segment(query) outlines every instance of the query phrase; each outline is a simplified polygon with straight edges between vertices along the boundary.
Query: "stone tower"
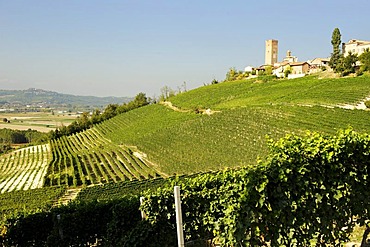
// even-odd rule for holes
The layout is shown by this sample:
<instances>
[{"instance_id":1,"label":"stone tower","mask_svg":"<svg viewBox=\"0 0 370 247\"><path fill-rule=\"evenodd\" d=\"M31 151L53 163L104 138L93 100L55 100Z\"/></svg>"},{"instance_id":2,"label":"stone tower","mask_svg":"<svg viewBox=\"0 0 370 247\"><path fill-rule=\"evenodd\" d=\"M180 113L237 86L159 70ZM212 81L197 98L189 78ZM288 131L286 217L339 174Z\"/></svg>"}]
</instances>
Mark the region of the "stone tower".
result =
<instances>
[{"instance_id":1,"label":"stone tower","mask_svg":"<svg viewBox=\"0 0 370 247\"><path fill-rule=\"evenodd\" d=\"M278 40L273 40L266 40L265 45L265 65L274 65L278 60Z\"/></svg>"}]
</instances>

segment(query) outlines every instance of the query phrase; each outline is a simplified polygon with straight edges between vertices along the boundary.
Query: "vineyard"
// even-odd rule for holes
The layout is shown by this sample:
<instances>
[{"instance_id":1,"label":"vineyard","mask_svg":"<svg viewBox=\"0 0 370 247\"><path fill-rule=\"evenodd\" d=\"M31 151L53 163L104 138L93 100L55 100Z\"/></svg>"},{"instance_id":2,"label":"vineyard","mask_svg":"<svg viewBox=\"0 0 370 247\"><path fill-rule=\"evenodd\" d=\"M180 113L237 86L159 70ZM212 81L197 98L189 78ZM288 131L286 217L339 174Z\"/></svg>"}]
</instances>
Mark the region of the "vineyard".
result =
<instances>
[{"instance_id":1,"label":"vineyard","mask_svg":"<svg viewBox=\"0 0 370 247\"><path fill-rule=\"evenodd\" d=\"M313 132L302 135L288 135L278 141L269 140L269 151L265 161L261 161L253 167L246 167L190 176L183 176L172 179L157 179L150 182L139 181L114 183L86 188L79 198L78 202L28 215L14 215L5 219L0 236L0 242L5 246L128 246L165 247L176 246L176 223L174 206L173 185L181 186L181 200L183 215L185 246L207 246L211 243L217 246L341 246L350 240L350 236L356 226L365 226L369 218L370 193L368 189L370 135L358 133L349 128L332 135L324 135ZM140 210L146 218L141 217Z\"/></svg>"},{"instance_id":2,"label":"vineyard","mask_svg":"<svg viewBox=\"0 0 370 247\"><path fill-rule=\"evenodd\" d=\"M256 79L245 81L236 81L217 84L199 88L176 96L170 99L173 104L181 108L188 109L193 109L196 107L216 109L227 109L246 106L279 104L288 105L298 104L313 105L326 105L335 106L349 104L356 104L360 101L370 96L369 87L370 89L370 76L366 75L354 78L326 79L320 79L315 75L291 80L274 80L262 83Z\"/></svg>"},{"instance_id":3,"label":"vineyard","mask_svg":"<svg viewBox=\"0 0 370 247\"><path fill-rule=\"evenodd\" d=\"M22 190L5 193L0 194L0 212L3 217L0 221L4 219L6 215L16 215L17 212L26 213L28 214L41 211L49 210L57 200L57 199L65 193L66 187L59 187L55 186L55 187L42 188L38 189L26 190L27 191Z\"/></svg>"},{"instance_id":4,"label":"vineyard","mask_svg":"<svg viewBox=\"0 0 370 247\"><path fill-rule=\"evenodd\" d=\"M81 190L76 199L76 201L82 202L97 201L104 201L117 200L129 195L139 196L148 191L154 191L159 188L166 185L170 184L174 181L183 181L190 178L197 177L203 174L213 174L210 172L205 173L196 173L188 175L177 176L171 177L165 179L160 177L154 179L140 180L126 181L114 183L110 183L87 187Z\"/></svg>"},{"instance_id":5,"label":"vineyard","mask_svg":"<svg viewBox=\"0 0 370 247\"><path fill-rule=\"evenodd\" d=\"M1 193L14 191L15 190L25 190L39 188L43 187L44 179L51 158L49 145L39 145L20 149L16 151L9 154L4 155L0 157L0 189Z\"/></svg>"},{"instance_id":6,"label":"vineyard","mask_svg":"<svg viewBox=\"0 0 370 247\"><path fill-rule=\"evenodd\" d=\"M72 135L53 140L48 145L29 147L0 157L0 193L37 188L44 186L57 186L66 185L72 187L163 177L222 169L226 167L237 167L255 164L258 157L263 157L267 152L266 139L267 135L275 139L281 138L288 133L304 133L307 129L326 133L333 133L337 130L351 126L358 131L366 132L370 131L368 111L358 110L346 110L336 106L349 103L356 104L370 94L370 84L369 75L356 78L332 79L318 79L312 76L291 81L285 80L275 80L264 83L256 81L236 81L207 86L170 98L171 102L183 109L191 109L186 112L174 110L159 104L150 105L119 115L88 130ZM193 109L201 106L220 110L214 114L210 115L197 114Z\"/></svg>"},{"instance_id":7,"label":"vineyard","mask_svg":"<svg viewBox=\"0 0 370 247\"><path fill-rule=\"evenodd\" d=\"M302 134L307 130L318 131L322 133L333 133L337 130L352 126L356 131L366 132L370 131L370 116L367 111L359 110L349 110L338 108L280 105L269 105L242 107L221 111L210 116L191 113L181 113L170 110L161 105L151 105L130 113L124 114L100 125L96 128L113 142L119 144L123 142L136 147L147 155L148 159L158 165L162 172L169 174L183 174L222 169L226 167L237 167L256 163L258 156L262 157L267 153L266 136L277 139L288 133L295 133ZM158 118L160 112L162 117Z\"/></svg>"},{"instance_id":8,"label":"vineyard","mask_svg":"<svg viewBox=\"0 0 370 247\"><path fill-rule=\"evenodd\" d=\"M116 220L114 201L129 198L127 206L139 203L136 199L146 191L158 190L175 180L166 178L188 176L192 174L216 172L230 168L237 169L242 168L246 174L263 161L269 152L267 139L277 140L289 134L303 135L308 131L315 131L323 135L332 134L351 126L353 130L363 133L370 133L370 115L368 110L348 110L341 107L346 104L356 105L370 95L370 77L366 75L358 78L330 79L318 79L311 76L290 81L282 80L275 80L267 82L253 81L243 81L227 82L203 87L169 98L170 103L177 107L172 108L161 104L151 104L119 115L82 132L52 140L48 144L23 148L0 156L0 199L3 215L13 212L22 212L26 214L42 211L51 217L56 216L47 211L65 194L68 187L79 192L73 209L62 209L73 218L72 211L79 207L79 203L85 207L82 213L88 214L89 210L102 210ZM213 114L200 114L207 108L214 110ZM55 219L48 218L49 227L55 224ZM94 202L103 203L107 208L103 209ZM140 221L140 215L134 219ZM68 220L63 219L67 226ZM123 208L120 214L125 214Z\"/></svg>"},{"instance_id":9,"label":"vineyard","mask_svg":"<svg viewBox=\"0 0 370 247\"><path fill-rule=\"evenodd\" d=\"M131 150L125 146L120 146L112 144L108 139L104 138L96 128L95 128L66 137L65 136L56 140L52 140L50 144L52 152L52 159L48 168L45 181L45 186L63 185L72 186L77 186L125 181L155 178L160 176L156 170L139 157L135 156Z\"/></svg>"}]
</instances>

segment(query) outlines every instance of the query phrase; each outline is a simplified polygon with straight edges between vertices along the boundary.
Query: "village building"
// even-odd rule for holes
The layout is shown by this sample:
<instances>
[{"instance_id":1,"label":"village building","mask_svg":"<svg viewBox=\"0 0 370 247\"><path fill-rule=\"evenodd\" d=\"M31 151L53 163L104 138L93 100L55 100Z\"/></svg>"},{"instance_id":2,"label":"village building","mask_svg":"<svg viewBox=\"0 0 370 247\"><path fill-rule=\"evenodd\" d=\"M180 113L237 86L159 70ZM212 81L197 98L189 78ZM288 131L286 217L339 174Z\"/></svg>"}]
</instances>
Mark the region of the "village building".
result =
<instances>
[{"instance_id":1,"label":"village building","mask_svg":"<svg viewBox=\"0 0 370 247\"><path fill-rule=\"evenodd\" d=\"M348 40L350 41L346 43L342 43L342 52L344 56L346 56L350 53L360 55L365 52L366 49L370 49L370 41L366 41L353 39L352 40Z\"/></svg>"},{"instance_id":2,"label":"village building","mask_svg":"<svg viewBox=\"0 0 370 247\"><path fill-rule=\"evenodd\" d=\"M292 56L292 54L290 50L288 50L285 57L282 62L276 63L274 65L273 70L273 74L277 76L278 77L286 77L285 72L289 69L288 78L293 78L302 77L309 73L310 71L310 64L307 62L298 62L298 58L296 56Z\"/></svg>"},{"instance_id":3,"label":"village building","mask_svg":"<svg viewBox=\"0 0 370 247\"><path fill-rule=\"evenodd\" d=\"M249 72L256 71L257 75L265 71L267 67L272 67L272 73L278 77L285 77L288 73L288 78L295 78L318 72L325 70L331 70L330 65L329 67L330 58L317 58L303 62L299 62L297 57L292 55L292 51L288 50L285 57L281 62L278 62L278 40L271 39L265 41L265 64L255 68L248 66L245 68L245 72ZM345 57L350 53L360 55L366 51L366 49L370 49L370 41L352 39L346 43L342 43L342 52Z\"/></svg>"},{"instance_id":4,"label":"village building","mask_svg":"<svg viewBox=\"0 0 370 247\"><path fill-rule=\"evenodd\" d=\"M325 69L326 70L330 70L329 64L330 60L330 58L315 58L315 59L307 61L310 65L310 73L314 73L319 72Z\"/></svg>"},{"instance_id":5,"label":"village building","mask_svg":"<svg viewBox=\"0 0 370 247\"><path fill-rule=\"evenodd\" d=\"M310 64L309 66L308 62L292 62L294 63L289 63L289 64L291 68L291 73L289 74L298 75L302 75L309 74L310 70Z\"/></svg>"},{"instance_id":6,"label":"village building","mask_svg":"<svg viewBox=\"0 0 370 247\"><path fill-rule=\"evenodd\" d=\"M253 71L254 69L255 71L255 68L251 66L246 66L244 70L244 71L248 73L252 73Z\"/></svg>"},{"instance_id":7,"label":"village building","mask_svg":"<svg viewBox=\"0 0 370 247\"><path fill-rule=\"evenodd\" d=\"M325 67L329 66L330 58L316 58L307 62L311 65L313 65L319 67Z\"/></svg>"},{"instance_id":8,"label":"village building","mask_svg":"<svg viewBox=\"0 0 370 247\"><path fill-rule=\"evenodd\" d=\"M291 52L289 49L286 54L286 56L283 60L283 62L294 63L294 62L298 62L298 58L296 56L292 56L291 53Z\"/></svg>"}]
</instances>

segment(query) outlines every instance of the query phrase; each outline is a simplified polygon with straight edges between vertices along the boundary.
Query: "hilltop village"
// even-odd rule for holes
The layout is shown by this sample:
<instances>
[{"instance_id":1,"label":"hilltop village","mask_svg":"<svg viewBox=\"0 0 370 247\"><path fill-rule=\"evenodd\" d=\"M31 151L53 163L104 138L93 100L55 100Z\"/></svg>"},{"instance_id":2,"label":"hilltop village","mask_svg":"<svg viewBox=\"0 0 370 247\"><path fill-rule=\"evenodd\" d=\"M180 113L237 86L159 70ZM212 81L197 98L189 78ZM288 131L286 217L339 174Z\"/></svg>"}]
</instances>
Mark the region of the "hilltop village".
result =
<instances>
[{"instance_id":1,"label":"hilltop village","mask_svg":"<svg viewBox=\"0 0 370 247\"><path fill-rule=\"evenodd\" d=\"M259 75L264 74L267 70L274 75L280 78L282 77L286 77L289 79L297 78L305 76L305 75L327 70L332 70L329 65L330 57L326 58L314 58L311 60L303 61L299 61L297 57L292 55L292 53L289 49L282 61L278 61L278 40L271 39L265 41L265 63L257 68L250 66L245 67L244 72L249 74L253 77ZM355 54L360 55L366 51L366 49L370 49L370 41L366 41L354 39L350 39L348 43L342 43L342 53L345 57L351 54Z\"/></svg>"}]
</instances>

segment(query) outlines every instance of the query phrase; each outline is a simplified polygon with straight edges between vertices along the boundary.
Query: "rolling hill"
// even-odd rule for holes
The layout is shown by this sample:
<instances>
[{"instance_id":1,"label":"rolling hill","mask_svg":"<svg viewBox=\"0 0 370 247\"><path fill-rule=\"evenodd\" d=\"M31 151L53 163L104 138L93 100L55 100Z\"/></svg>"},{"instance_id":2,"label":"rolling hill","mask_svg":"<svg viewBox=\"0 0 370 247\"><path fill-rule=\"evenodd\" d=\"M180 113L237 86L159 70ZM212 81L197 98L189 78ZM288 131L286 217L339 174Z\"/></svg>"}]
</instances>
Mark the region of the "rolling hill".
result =
<instances>
[{"instance_id":1,"label":"rolling hill","mask_svg":"<svg viewBox=\"0 0 370 247\"><path fill-rule=\"evenodd\" d=\"M125 226L123 222L141 222L139 211L139 195L153 197L154 203L162 209L171 210L173 184L184 181L182 189L186 190L188 180L200 195L200 205L188 194L184 201L186 215L196 214L195 222L199 222L199 213L205 205L221 207L222 214L238 210L238 199L249 197L249 192L242 195L236 190L229 191L231 187L244 188L236 178L248 183L254 180L257 184L250 188L254 197L242 205L253 203L262 207L266 198L259 188L260 177L251 180L247 177L257 169L256 160L265 158L268 152L268 139L276 140L292 132L302 137L307 130L330 135L349 126L359 132L370 133L370 111L362 108L361 103L370 96L370 75L355 78L323 79L313 76L292 80L274 80L270 81L254 80L227 82L202 87L170 98L165 102L145 106L122 114L96 125L92 128L70 136L64 136L43 145L28 147L0 156L0 211L3 216L0 225L3 229L0 238L10 241L8 246L16 246L12 243L24 241L26 247L39 241L42 247L49 241L60 241L60 223L64 224L62 233L70 237L65 241L78 242L82 245L103 239L108 235L112 241L121 240L123 233L112 234L106 228L108 224L114 224L111 229L134 233L133 241L137 241L134 228L129 225ZM234 195L234 205L228 200L218 198L227 195ZM217 183L226 183L224 194L218 190ZM279 174L290 173L290 169L274 169ZM293 175L286 188L299 180ZM326 186L318 186L315 193L322 197L321 190ZM66 206L59 206L69 200L77 201ZM145 239L138 227L139 240ZM310 222L312 212L310 208L307 213ZM166 226L170 226L167 221L170 213L166 213ZM321 203L317 208L319 213L323 210ZM291 209L281 215L291 215ZM314 135L321 140L326 139L320 135ZM77 197L71 200L71 191ZM320 202L308 198L307 202ZM240 167L222 172L216 171ZM161 203L169 203L163 209ZM302 152L293 145L294 151ZM349 199L344 196L346 206ZM246 207L254 210L260 207ZM269 215L276 216L273 210ZM273 174L271 178L281 177ZM215 198L210 204L209 198ZM355 109L360 104L362 109ZM157 200L156 196L165 197Z\"/></svg>"},{"instance_id":2,"label":"rolling hill","mask_svg":"<svg viewBox=\"0 0 370 247\"><path fill-rule=\"evenodd\" d=\"M348 110L349 105L355 106L370 95L370 75L365 75L360 77L335 79L323 79L313 76L292 80L276 80L265 82L255 80L228 82L206 86L167 99L171 104L153 104L122 114L80 133L53 141L44 149L39 148L5 155L0 158L0 190L4 192L27 188L24 184L43 184L44 186L65 185L70 187L124 181L133 181L184 174L221 170L227 167L237 167L254 165L259 157L263 158L267 151L267 137L277 140L289 133L303 134L307 130L330 134L349 126L360 132L370 132L370 115L368 110ZM35 162L48 162L47 168L43 165L38 169L45 169L45 176L41 178L31 175L24 178L22 174L34 174L37 165L31 167L25 159ZM34 172L20 173L17 169L30 169ZM13 173L9 172L9 167L17 167ZM37 177L37 181L31 180Z\"/></svg>"},{"instance_id":3,"label":"rolling hill","mask_svg":"<svg viewBox=\"0 0 370 247\"><path fill-rule=\"evenodd\" d=\"M33 105L56 106L66 105L79 106L98 108L104 107L109 104L121 104L125 102L129 102L132 99L128 97L106 97L84 96L79 96L67 94L63 94L51 91L48 91L40 89L31 88L26 90L0 90L0 105Z\"/></svg>"}]
</instances>

